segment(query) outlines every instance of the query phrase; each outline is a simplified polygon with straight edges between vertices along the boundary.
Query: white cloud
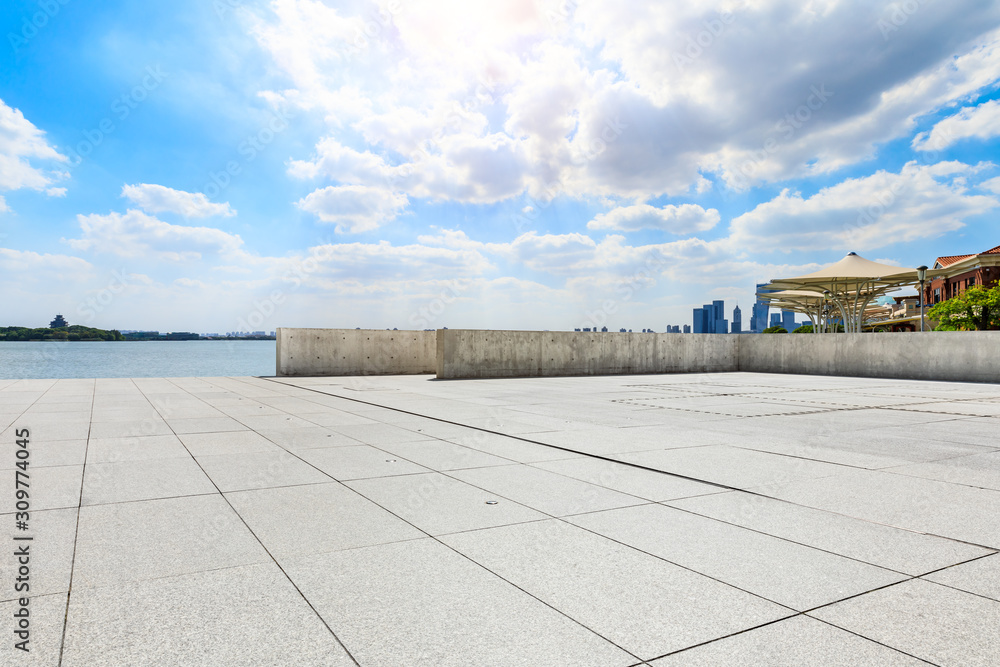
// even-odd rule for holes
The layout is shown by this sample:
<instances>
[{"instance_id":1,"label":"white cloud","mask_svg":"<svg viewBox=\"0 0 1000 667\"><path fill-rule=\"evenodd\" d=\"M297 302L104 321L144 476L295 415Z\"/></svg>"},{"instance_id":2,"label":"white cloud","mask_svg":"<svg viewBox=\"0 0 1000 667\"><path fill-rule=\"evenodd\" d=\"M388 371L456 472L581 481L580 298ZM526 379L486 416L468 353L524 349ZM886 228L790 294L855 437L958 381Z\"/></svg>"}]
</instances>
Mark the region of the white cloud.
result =
<instances>
[{"instance_id":1,"label":"white cloud","mask_svg":"<svg viewBox=\"0 0 1000 667\"><path fill-rule=\"evenodd\" d=\"M32 164L31 159L46 161L64 162L68 159L54 149L47 141L44 133L26 119L20 110L14 109L0 100L0 190L15 190L23 188L42 190L51 184L60 174L47 171Z\"/></svg>"},{"instance_id":2,"label":"white cloud","mask_svg":"<svg viewBox=\"0 0 1000 667\"><path fill-rule=\"evenodd\" d=\"M720 215L716 209L705 209L695 204L667 205L659 208L645 204L617 208L597 216L586 225L588 229L600 230L637 231L643 229L656 229L679 235L685 235L712 229L719 223Z\"/></svg>"},{"instance_id":3,"label":"white cloud","mask_svg":"<svg viewBox=\"0 0 1000 667\"><path fill-rule=\"evenodd\" d=\"M996 194L1000 194L1000 177L997 177L981 182L978 187L980 188Z\"/></svg>"},{"instance_id":4,"label":"white cloud","mask_svg":"<svg viewBox=\"0 0 1000 667\"><path fill-rule=\"evenodd\" d=\"M77 216L82 232L82 238L66 240L70 246L78 250L111 254L126 258L159 259L173 262L198 260L205 255L226 255L238 253L244 244L241 238L217 229L205 227L193 227L170 224L137 210L130 210L123 214L113 212L106 215L93 214Z\"/></svg>"},{"instance_id":5,"label":"white cloud","mask_svg":"<svg viewBox=\"0 0 1000 667\"><path fill-rule=\"evenodd\" d=\"M987 212L1000 205L996 197L970 194L964 184L965 177L981 168L957 162L944 162L926 167L910 161L897 174L881 170L870 176L846 180L826 188L807 198L786 189L773 199L734 219L731 224L731 234L727 241L735 251L763 252L774 251L815 251L833 249L862 251L898 243L937 237L964 227L966 218Z\"/></svg>"},{"instance_id":6,"label":"white cloud","mask_svg":"<svg viewBox=\"0 0 1000 667\"><path fill-rule=\"evenodd\" d=\"M0 247L0 276L12 278L12 282L30 280L38 282L73 281L83 279L91 274L93 267L89 262L80 258L67 255L60 255L23 251Z\"/></svg>"},{"instance_id":7,"label":"white cloud","mask_svg":"<svg viewBox=\"0 0 1000 667\"><path fill-rule=\"evenodd\" d=\"M1000 5L988 3L971 8L947 3L922 4L901 29L886 37L876 27L895 7L892 0L870 3L861 10L848 3L804 4L778 0L723 5L725 19L716 3L572 3L564 18L565 4L524 1L471 8L460 2L377 3L383 19L367 32L358 27L379 14L370 9L331 9L311 0L280 0L258 23L257 37L295 84L281 98L327 114L329 128L312 158L292 161L290 172L299 177L324 177L336 183L387 187L413 198L489 203L528 193L535 198L607 196L642 201L655 196L706 193L713 173L732 188L828 173L872 157L881 143L912 133L917 118L960 101L993 84L1000 66Z\"/></svg>"},{"instance_id":8,"label":"white cloud","mask_svg":"<svg viewBox=\"0 0 1000 667\"><path fill-rule=\"evenodd\" d=\"M65 196L67 192L67 188L63 187L50 187L45 190L46 194L52 197L56 197L60 198Z\"/></svg>"},{"instance_id":9,"label":"white cloud","mask_svg":"<svg viewBox=\"0 0 1000 667\"><path fill-rule=\"evenodd\" d=\"M393 219L409 204L406 196L381 188L356 185L331 186L316 190L297 203L300 208L315 215L322 221L336 225L336 233L357 233L372 230Z\"/></svg>"},{"instance_id":10,"label":"white cloud","mask_svg":"<svg viewBox=\"0 0 1000 667\"><path fill-rule=\"evenodd\" d=\"M121 196L130 200L148 213L171 212L187 218L202 218L212 216L219 216L230 217L236 214L228 202L222 203L213 203L202 193L190 193L155 184L145 184L129 185L123 185Z\"/></svg>"},{"instance_id":11,"label":"white cloud","mask_svg":"<svg viewBox=\"0 0 1000 667\"><path fill-rule=\"evenodd\" d=\"M4 197L0 195L0 213L8 212L10 210L8 206Z\"/></svg>"},{"instance_id":12,"label":"white cloud","mask_svg":"<svg viewBox=\"0 0 1000 667\"><path fill-rule=\"evenodd\" d=\"M970 138L989 139L1000 135L1000 100L992 100L974 107L967 107L955 114L938 122L929 133L921 133L916 136L912 143L914 149L921 151L940 151L964 139Z\"/></svg>"}]
</instances>

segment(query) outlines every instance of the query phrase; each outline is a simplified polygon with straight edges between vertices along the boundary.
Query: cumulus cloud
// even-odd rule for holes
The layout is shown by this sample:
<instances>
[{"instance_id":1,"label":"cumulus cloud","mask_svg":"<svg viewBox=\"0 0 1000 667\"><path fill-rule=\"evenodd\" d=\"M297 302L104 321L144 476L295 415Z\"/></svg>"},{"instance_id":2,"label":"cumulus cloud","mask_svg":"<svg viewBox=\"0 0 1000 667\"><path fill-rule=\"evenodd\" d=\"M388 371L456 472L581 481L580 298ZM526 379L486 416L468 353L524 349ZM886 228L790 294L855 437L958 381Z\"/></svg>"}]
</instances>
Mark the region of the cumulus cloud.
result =
<instances>
[{"instance_id":1,"label":"cumulus cloud","mask_svg":"<svg viewBox=\"0 0 1000 667\"><path fill-rule=\"evenodd\" d=\"M155 184L145 184L129 185L123 185L121 196L130 200L148 213L171 212L187 218L201 218L213 216L231 217L236 214L228 202L222 203L213 203L202 193L191 193Z\"/></svg>"},{"instance_id":2,"label":"cumulus cloud","mask_svg":"<svg viewBox=\"0 0 1000 667\"><path fill-rule=\"evenodd\" d=\"M38 278L52 278L67 279L78 278L90 273L93 267L89 262L80 258L71 256L23 251L0 247L0 268L3 274L10 276L16 276L20 279L31 276Z\"/></svg>"},{"instance_id":3,"label":"cumulus cloud","mask_svg":"<svg viewBox=\"0 0 1000 667\"><path fill-rule=\"evenodd\" d=\"M343 184L388 187L409 197L481 203L497 202L527 192L535 198L607 196L632 199L705 192L712 174L733 189L836 171L871 157L882 142L910 134L917 118L960 101L993 84L1000 65L1000 4L925 3L906 20L905 28L884 36L876 27L899 9L892 0L869 3L862 9L848 3L801 3L773 0L719 6L702 3L574 3L570 11L528 0L472 9L459 2L418 1L402 10L380 2L382 22L360 10L333 10L313 0L282 0L258 18L257 37L295 84L281 98L328 114L328 131L316 143L315 156L290 162L291 174Z\"/></svg>"},{"instance_id":4,"label":"cumulus cloud","mask_svg":"<svg viewBox=\"0 0 1000 667\"><path fill-rule=\"evenodd\" d=\"M980 188L996 194L1000 194L1000 177L997 177L984 181L978 185Z\"/></svg>"},{"instance_id":5,"label":"cumulus cloud","mask_svg":"<svg viewBox=\"0 0 1000 667\"><path fill-rule=\"evenodd\" d=\"M637 231L643 229L656 229L679 235L685 235L712 229L719 223L720 216L716 209L705 209L700 206L691 204L676 205L666 205L659 208L646 204L620 207L598 215L587 223L587 228L597 230L605 229L623 231Z\"/></svg>"},{"instance_id":6,"label":"cumulus cloud","mask_svg":"<svg viewBox=\"0 0 1000 667\"><path fill-rule=\"evenodd\" d=\"M65 241L74 249L115 255L128 258L157 259L174 262L198 260L205 255L227 255L236 253L242 249L243 242L240 237L214 228L185 226L170 224L137 210L129 210L124 214L113 212L106 215L93 214L77 216L82 232L81 238Z\"/></svg>"},{"instance_id":7,"label":"cumulus cloud","mask_svg":"<svg viewBox=\"0 0 1000 667\"><path fill-rule=\"evenodd\" d=\"M45 137L45 133L26 119L20 110L12 108L0 99L0 190L15 190L23 188L42 190L48 187L60 174L47 171L33 163L32 160L66 162L67 158L50 145Z\"/></svg>"},{"instance_id":8,"label":"cumulus cloud","mask_svg":"<svg viewBox=\"0 0 1000 667\"><path fill-rule=\"evenodd\" d=\"M0 213L8 212L10 210L8 206L4 197L0 195Z\"/></svg>"},{"instance_id":9,"label":"cumulus cloud","mask_svg":"<svg viewBox=\"0 0 1000 667\"><path fill-rule=\"evenodd\" d=\"M323 222L335 224L337 233L357 233L372 230L393 219L409 204L406 195L392 192L384 188L355 185L331 186L316 190L296 203L300 208L315 215Z\"/></svg>"},{"instance_id":10,"label":"cumulus cloud","mask_svg":"<svg viewBox=\"0 0 1000 667\"><path fill-rule=\"evenodd\" d=\"M973 107L964 108L956 114L940 121L929 132L917 134L912 143L913 148L920 151L940 151L964 139L973 137L986 140L1000 135L1000 100L992 100Z\"/></svg>"},{"instance_id":11,"label":"cumulus cloud","mask_svg":"<svg viewBox=\"0 0 1000 667\"><path fill-rule=\"evenodd\" d=\"M846 180L806 198L795 192L785 189L777 197L732 220L728 241L733 248L754 252L781 251L814 251L834 249L861 251L924 238L934 238L963 227L966 218L987 212L1000 205L996 197L970 194L965 184L966 177L982 168L958 162L946 162L924 166L910 161L897 174L881 170L870 176Z\"/></svg>"}]
</instances>

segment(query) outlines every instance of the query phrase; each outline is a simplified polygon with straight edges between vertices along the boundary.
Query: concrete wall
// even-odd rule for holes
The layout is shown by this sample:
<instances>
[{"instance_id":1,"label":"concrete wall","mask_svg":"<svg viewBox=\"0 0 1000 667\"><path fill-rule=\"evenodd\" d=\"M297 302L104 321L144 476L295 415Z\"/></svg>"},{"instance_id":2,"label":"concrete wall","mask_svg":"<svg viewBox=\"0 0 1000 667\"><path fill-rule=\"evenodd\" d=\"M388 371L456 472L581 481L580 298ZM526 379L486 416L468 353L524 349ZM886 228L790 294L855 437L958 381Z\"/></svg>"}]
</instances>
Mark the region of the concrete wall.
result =
<instances>
[{"instance_id":1,"label":"concrete wall","mask_svg":"<svg viewBox=\"0 0 1000 667\"><path fill-rule=\"evenodd\" d=\"M435 331L401 331L334 329L279 328L276 333L276 376L318 376L389 375L435 373Z\"/></svg>"},{"instance_id":2,"label":"concrete wall","mask_svg":"<svg viewBox=\"0 0 1000 667\"><path fill-rule=\"evenodd\" d=\"M903 379L1000 383L1000 331L979 332L901 332L897 333L752 335L739 336L739 370L749 372L790 373Z\"/></svg>"},{"instance_id":3,"label":"concrete wall","mask_svg":"<svg viewBox=\"0 0 1000 667\"><path fill-rule=\"evenodd\" d=\"M437 331L437 377L442 378L478 378L695 372L716 372L737 370L739 336L721 335L686 335L671 334L456 330Z\"/></svg>"},{"instance_id":4,"label":"concrete wall","mask_svg":"<svg viewBox=\"0 0 1000 667\"><path fill-rule=\"evenodd\" d=\"M1000 383L1000 332L944 332L904 333L748 335L545 332L468 330L440 330L437 339L437 374L439 378L481 378L735 371Z\"/></svg>"},{"instance_id":5,"label":"concrete wall","mask_svg":"<svg viewBox=\"0 0 1000 667\"><path fill-rule=\"evenodd\" d=\"M1000 332L959 332L753 335L606 333L473 330L405 331L279 328L277 332L277 376L329 376L437 373L443 379L742 371L749 372L809 374L903 379L1000 383Z\"/></svg>"}]
</instances>

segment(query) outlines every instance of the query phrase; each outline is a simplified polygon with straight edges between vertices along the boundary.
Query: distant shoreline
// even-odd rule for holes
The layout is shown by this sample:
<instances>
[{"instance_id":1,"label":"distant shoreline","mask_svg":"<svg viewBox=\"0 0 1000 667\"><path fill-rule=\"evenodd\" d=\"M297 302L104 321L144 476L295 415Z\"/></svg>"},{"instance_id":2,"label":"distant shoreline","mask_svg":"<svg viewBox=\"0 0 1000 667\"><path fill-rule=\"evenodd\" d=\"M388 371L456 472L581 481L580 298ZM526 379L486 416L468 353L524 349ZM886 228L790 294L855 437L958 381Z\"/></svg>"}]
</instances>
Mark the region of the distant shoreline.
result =
<instances>
[{"instance_id":1,"label":"distant shoreline","mask_svg":"<svg viewBox=\"0 0 1000 667\"><path fill-rule=\"evenodd\" d=\"M89 339L70 340L67 338L58 337L54 338L44 338L24 340L11 340L0 337L0 343L43 342L65 342L69 343L86 342L104 342L108 343L129 342L170 342L215 341L275 341L277 337L235 337L203 338L141 338L117 340Z\"/></svg>"}]
</instances>

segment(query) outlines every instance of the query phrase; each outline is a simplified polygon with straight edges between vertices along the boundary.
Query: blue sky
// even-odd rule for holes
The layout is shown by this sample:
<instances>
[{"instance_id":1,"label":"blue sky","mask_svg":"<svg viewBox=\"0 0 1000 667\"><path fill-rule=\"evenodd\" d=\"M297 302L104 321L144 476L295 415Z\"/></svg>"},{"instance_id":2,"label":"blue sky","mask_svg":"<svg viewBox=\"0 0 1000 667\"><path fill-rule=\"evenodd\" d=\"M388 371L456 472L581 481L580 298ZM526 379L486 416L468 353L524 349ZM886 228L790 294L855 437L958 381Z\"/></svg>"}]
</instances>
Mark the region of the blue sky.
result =
<instances>
[{"instance_id":1,"label":"blue sky","mask_svg":"<svg viewBox=\"0 0 1000 667\"><path fill-rule=\"evenodd\" d=\"M0 282L3 324L42 326L58 311L72 322L107 328L215 331L293 326L569 329L596 324L637 329L691 323L691 309L714 298L749 305L755 283L809 271L854 251L874 260L910 266L929 264L938 255L981 251L999 244L1000 7L991 2L644 2L588 3L518 0L482 6L450 0L385 0L362 2L200 0L144 3L10 0L0 19Z\"/></svg>"}]
</instances>

